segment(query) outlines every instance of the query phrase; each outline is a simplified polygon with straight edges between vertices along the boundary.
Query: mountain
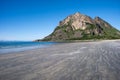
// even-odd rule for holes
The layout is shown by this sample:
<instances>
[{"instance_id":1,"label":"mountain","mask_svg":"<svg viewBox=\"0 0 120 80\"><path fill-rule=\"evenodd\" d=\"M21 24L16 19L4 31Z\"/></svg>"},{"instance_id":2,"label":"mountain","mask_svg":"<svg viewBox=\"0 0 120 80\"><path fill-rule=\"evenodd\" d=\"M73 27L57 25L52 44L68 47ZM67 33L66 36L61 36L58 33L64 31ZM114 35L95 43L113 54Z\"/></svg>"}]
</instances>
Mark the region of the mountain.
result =
<instances>
[{"instance_id":1,"label":"mountain","mask_svg":"<svg viewBox=\"0 0 120 80\"><path fill-rule=\"evenodd\" d=\"M120 38L120 31L116 29L107 22L100 18L101 17L96 17L93 19L90 17L86 15L81 14L78 12L74 14L67 17L62 21L59 22L59 24L52 33L43 39L41 40L44 41L54 41L69 40L81 40L96 39L116 39ZM37 41L39 41L38 39Z\"/></svg>"}]
</instances>

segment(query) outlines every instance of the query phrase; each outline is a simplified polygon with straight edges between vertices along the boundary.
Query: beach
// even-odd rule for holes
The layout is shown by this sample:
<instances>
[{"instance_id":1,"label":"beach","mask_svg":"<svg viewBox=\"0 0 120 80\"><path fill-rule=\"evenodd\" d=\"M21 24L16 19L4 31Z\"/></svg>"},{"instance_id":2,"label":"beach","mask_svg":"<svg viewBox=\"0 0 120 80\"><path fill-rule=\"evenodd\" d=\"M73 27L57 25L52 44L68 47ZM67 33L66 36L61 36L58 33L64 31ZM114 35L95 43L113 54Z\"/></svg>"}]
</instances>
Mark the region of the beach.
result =
<instances>
[{"instance_id":1,"label":"beach","mask_svg":"<svg viewBox=\"0 0 120 80\"><path fill-rule=\"evenodd\" d=\"M0 80L120 80L120 40L102 40L104 41L86 42L82 42L68 43L64 43L48 46L50 47L45 47L37 49L27 50L25 51L15 52L8 54L0 54Z\"/></svg>"}]
</instances>

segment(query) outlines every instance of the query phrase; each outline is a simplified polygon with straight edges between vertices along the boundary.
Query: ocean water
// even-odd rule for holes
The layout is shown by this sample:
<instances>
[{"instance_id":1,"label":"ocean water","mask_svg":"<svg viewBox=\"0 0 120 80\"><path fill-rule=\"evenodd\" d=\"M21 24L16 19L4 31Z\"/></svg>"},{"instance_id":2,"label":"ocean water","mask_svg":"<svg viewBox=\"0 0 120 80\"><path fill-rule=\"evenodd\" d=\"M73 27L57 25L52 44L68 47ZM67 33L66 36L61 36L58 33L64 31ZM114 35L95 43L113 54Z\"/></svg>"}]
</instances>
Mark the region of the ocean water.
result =
<instances>
[{"instance_id":1,"label":"ocean water","mask_svg":"<svg viewBox=\"0 0 120 80\"><path fill-rule=\"evenodd\" d=\"M46 47L54 44L58 44L55 42L37 42L23 41L0 41L0 54L7 53L15 52L27 50L38 48Z\"/></svg>"}]
</instances>

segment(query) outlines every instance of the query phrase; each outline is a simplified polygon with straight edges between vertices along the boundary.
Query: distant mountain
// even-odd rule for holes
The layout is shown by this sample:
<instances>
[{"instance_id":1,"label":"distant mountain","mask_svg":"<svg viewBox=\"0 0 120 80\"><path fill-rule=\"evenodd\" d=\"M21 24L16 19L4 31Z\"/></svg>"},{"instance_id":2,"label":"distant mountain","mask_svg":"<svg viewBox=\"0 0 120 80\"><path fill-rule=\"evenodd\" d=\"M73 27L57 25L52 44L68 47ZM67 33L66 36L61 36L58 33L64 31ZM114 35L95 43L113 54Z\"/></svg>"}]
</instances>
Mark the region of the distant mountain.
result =
<instances>
[{"instance_id":1,"label":"distant mountain","mask_svg":"<svg viewBox=\"0 0 120 80\"><path fill-rule=\"evenodd\" d=\"M52 33L43 39L41 40L44 41L54 41L69 40L81 40L96 39L116 39L120 38L120 31L116 29L107 22L100 18L101 17L96 17L93 19L90 17L86 15L81 14L78 12L74 14L69 16L62 21L59 22L59 24ZM39 41L38 39L37 41Z\"/></svg>"}]
</instances>

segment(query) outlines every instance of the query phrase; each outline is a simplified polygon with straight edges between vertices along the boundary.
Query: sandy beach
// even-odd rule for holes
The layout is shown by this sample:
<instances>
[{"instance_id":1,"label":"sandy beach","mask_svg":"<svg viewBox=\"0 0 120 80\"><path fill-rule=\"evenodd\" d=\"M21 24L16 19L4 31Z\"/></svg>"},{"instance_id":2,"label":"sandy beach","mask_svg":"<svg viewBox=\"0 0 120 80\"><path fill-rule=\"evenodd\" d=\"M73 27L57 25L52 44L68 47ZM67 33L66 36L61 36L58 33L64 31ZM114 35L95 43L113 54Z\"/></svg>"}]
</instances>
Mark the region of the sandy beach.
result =
<instances>
[{"instance_id":1,"label":"sandy beach","mask_svg":"<svg viewBox=\"0 0 120 80\"><path fill-rule=\"evenodd\" d=\"M0 54L0 80L120 80L120 40L104 40L106 41L87 42L66 43L58 44L47 47L25 51L13 53L5 54Z\"/></svg>"}]
</instances>

